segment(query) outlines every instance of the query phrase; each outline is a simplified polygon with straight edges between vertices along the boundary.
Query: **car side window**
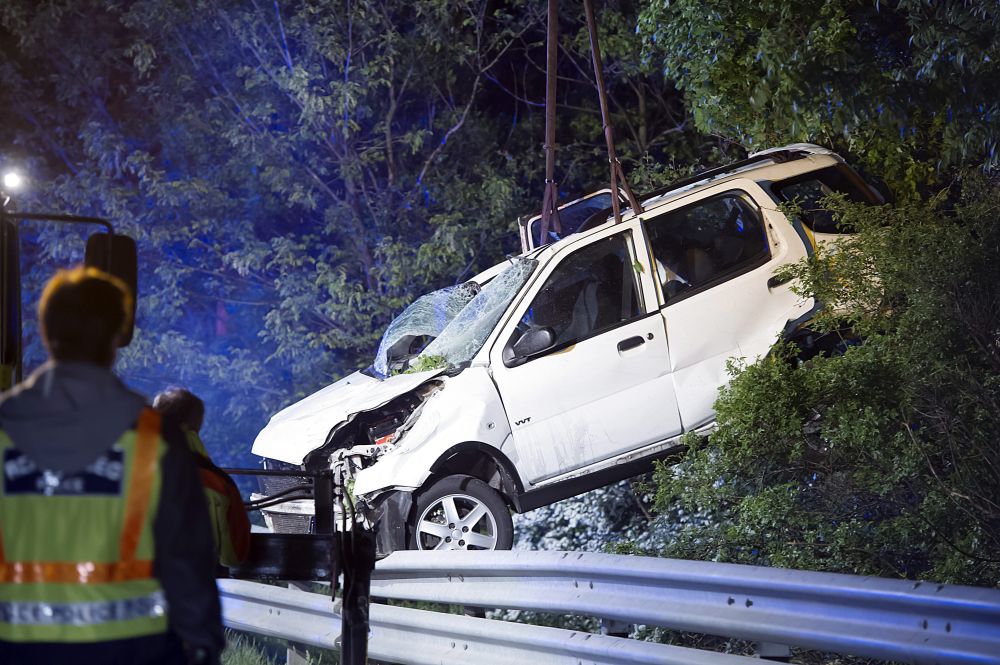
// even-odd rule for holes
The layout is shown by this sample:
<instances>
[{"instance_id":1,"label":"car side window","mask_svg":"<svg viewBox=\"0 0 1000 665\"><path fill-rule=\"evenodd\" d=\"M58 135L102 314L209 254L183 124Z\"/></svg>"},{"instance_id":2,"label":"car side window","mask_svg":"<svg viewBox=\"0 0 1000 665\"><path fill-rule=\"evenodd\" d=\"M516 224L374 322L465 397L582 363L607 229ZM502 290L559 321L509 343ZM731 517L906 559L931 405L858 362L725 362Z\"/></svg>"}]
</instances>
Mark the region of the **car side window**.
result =
<instances>
[{"instance_id":1,"label":"car side window","mask_svg":"<svg viewBox=\"0 0 1000 665\"><path fill-rule=\"evenodd\" d=\"M712 198L682 209L669 212L646 221L645 226L652 251L658 279L667 302L719 283L765 263L770 256L763 220L755 207L738 194L733 193Z\"/></svg>"},{"instance_id":2,"label":"car side window","mask_svg":"<svg viewBox=\"0 0 1000 665\"><path fill-rule=\"evenodd\" d=\"M554 350L583 340L627 322L644 314L632 259L627 243L626 234L618 234L595 242L566 257L551 273L523 316L519 329L523 332L533 327L549 327L554 334Z\"/></svg>"}]
</instances>

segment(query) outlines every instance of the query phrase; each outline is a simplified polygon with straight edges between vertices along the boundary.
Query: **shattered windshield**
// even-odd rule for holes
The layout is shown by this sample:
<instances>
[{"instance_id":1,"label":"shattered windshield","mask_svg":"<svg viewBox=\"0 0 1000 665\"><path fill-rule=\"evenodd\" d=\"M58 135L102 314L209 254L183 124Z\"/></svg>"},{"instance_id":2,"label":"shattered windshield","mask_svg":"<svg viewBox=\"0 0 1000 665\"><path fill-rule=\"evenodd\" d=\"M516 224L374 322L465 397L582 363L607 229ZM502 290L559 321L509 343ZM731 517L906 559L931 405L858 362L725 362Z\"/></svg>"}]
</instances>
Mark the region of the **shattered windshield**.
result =
<instances>
[{"instance_id":1,"label":"shattered windshield","mask_svg":"<svg viewBox=\"0 0 1000 665\"><path fill-rule=\"evenodd\" d=\"M444 288L419 297L389 324L381 340L372 369L379 378L386 378L391 372L390 355L404 357L416 355L432 339L437 337L448 324L475 296L480 290L479 285L474 282L468 282L463 284ZM401 344L407 349L393 349Z\"/></svg>"},{"instance_id":2,"label":"shattered windshield","mask_svg":"<svg viewBox=\"0 0 1000 665\"><path fill-rule=\"evenodd\" d=\"M536 260L521 258L510 259L509 266L483 286L471 281L457 286L448 287L419 297L391 322L383 336L371 370L376 377L382 379L404 370L419 371L468 362L481 347L509 304L520 290L537 264Z\"/></svg>"},{"instance_id":3,"label":"shattered windshield","mask_svg":"<svg viewBox=\"0 0 1000 665\"><path fill-rule=\"evenodd\" d=\"M510 265L484 286L422 352L411 365L425 369L447 365L454 366L469 362L482 346L511 302L524 285L537 264L536 260L519 257L510 260Z\"/></svg>"}]
</instances>

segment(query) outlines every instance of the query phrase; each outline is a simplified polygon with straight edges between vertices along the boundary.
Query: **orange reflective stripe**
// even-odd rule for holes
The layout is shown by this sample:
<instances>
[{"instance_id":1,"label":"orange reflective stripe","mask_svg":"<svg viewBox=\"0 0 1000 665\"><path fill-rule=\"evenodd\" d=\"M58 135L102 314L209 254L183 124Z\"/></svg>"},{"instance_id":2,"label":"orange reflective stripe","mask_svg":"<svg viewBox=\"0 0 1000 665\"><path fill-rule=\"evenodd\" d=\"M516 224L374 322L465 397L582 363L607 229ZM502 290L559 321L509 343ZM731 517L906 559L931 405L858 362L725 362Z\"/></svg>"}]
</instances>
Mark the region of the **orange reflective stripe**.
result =
<instances>
[{"instance_id":1,"label":"orange reflective stripe","mask_svg":"<svg viewBox=\"0 0 1000 665\"><path fill-rule=\"evenodd\" d=\"M210 469L200 468L200 477L204 488L215 491L226 496L228 489L227 481L216 472Z\"/></svg>"},{"instance_id":2,"label":"orange reflective stripe","mask_svg":"<svg viewBox=\"0 0 1000 665\"><path fill-rule=\"evenodd\" d=\"M149 505L153 481L157 470L158 458L158 440L160 428L160 415L149 407L143 409L138 419L137 436L134 451L135 458L132 466L131 477L126 500L126 510L120 546L120 563L126 565L135 563L135 557Z\"/></svg>"},{"instance_id":3,"label":"orange reflective stripe","mask_svg":"<svg viewBox=\"0 0 1000 665\"><path fill-rule=\"evenodd\" d=\"M99 584L152 578L153 561L132 561L111 563L83 562L20 562L0 563L0 583L10 584L53 583L84 584Z\"/></svg>"}]
</instances>

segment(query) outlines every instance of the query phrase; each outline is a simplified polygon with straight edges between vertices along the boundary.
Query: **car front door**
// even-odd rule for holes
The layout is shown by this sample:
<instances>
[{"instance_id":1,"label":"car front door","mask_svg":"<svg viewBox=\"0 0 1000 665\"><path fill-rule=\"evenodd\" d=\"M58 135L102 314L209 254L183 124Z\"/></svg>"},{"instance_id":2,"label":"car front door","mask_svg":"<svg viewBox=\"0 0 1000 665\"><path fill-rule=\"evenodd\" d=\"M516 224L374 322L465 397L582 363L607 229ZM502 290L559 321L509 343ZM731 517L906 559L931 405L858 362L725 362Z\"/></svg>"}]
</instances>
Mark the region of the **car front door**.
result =
<instances>
[{"instance_id":1,"label":"car front door","mask_svg":"<svg viewBox=\"0 0 1000 665\"><path fill-rule=\"evenodd\" d=\"M552 259L491 350L491 365L494 377L512 427L513 450L510 455L526 481L536 484L679 434L680 421L669 371L670 364L662 319L658 311L647 252L636 253L633 235L639 231L635 223L610 229L573 246L562 255ZM527 333L543 330L550 336L550 347L526 357L516 357L513 345Z\"/></svg>"},{"instance_id":2,"label":"car front door","mask_svg":"<svg viewBox=\"0 0 1000 665\"><path fill-rule=\"evenodd\" d=\"M773 278L776 268L806 257L806 247L789 222L757 184L748 180L725 183L698 196L698 201L685 204L682 200L663 211L651 210L643 221L656 267L663 316L669 341L672 376L685 431L714 420L714 405L720 387L728 383L727 363L733 358L744 358L750 361L767 354L789 322L805 315L814 303L793 293L788 283Z\"/></svg>"}]
</instances>

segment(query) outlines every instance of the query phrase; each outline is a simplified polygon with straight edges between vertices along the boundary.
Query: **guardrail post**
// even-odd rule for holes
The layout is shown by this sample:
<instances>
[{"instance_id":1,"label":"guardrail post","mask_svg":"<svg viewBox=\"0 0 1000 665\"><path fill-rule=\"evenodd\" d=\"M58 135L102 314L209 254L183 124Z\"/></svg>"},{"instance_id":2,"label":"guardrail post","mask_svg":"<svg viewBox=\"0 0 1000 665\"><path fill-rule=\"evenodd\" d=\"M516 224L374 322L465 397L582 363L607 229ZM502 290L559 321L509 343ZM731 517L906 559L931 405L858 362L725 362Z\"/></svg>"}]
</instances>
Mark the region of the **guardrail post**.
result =
<instances>
[{"instance_id":1,"label":"guardrail post","mask_svg":"<svg viewBox=\"0 0 1000 665\"><path fill-rule=\"evenodd\" d=\"M286 652L286 665L308 665L312 662L309 658L307 649L301 645L289 642Z\"/></svg>"},{"instance_id":2,"label":"guardrail post","mask_svg":"<svg viewBox=\"0 0 1000 665\"><path fill-rule=\"evenodd\" d=\"M286 650L286 665L310 665L307 647L295 642L289 641ZM310 584L299 582L288 582L288 588L300 591L310 591Z\"/></svg>"},{"instance_id":3,"label":"guardrail post","mask_svg":"<svg viewBox=\"0 0 1000 665\"><path fill-rule=\"evenodd\" d=\"M778 662L790 662L791 656L791 648L787 645L765 642L756 642L754 645L755 652L760 659Z\"/></svg>"},{"instance_id":4,"label":"guardrail post","mask_svg":"<svg viewBox=\"0 0 1000 665\"><path fill-rule=\"evenodd\" d=\"M600 618L600 630L602 635L617 637L628 638L635 625L622 621Z\"/></svg>"},{"instance_id":5,"label":"guardrail post","mask_svg":"<svg viewBox=\"0 0 1000 665\"><path fill-rule=\"evenodd\" d=\"M341 665L364 665L367 661L367 651L369 627L370 591L371 576L375 566L376 547L374 533L353 523L352 529L343 534L346 545L347 555L342 565L344 575L341 657Z\"/></svg>"}]
</instances>

